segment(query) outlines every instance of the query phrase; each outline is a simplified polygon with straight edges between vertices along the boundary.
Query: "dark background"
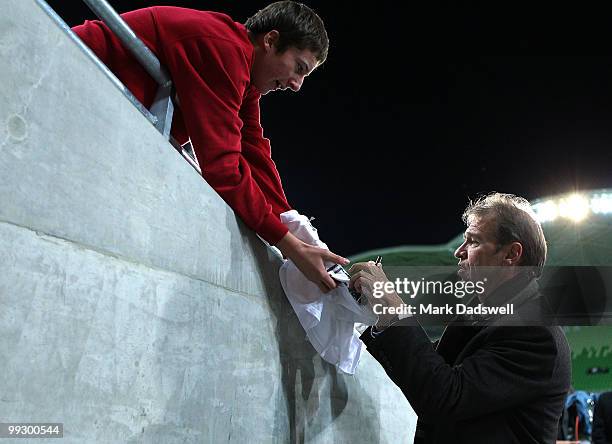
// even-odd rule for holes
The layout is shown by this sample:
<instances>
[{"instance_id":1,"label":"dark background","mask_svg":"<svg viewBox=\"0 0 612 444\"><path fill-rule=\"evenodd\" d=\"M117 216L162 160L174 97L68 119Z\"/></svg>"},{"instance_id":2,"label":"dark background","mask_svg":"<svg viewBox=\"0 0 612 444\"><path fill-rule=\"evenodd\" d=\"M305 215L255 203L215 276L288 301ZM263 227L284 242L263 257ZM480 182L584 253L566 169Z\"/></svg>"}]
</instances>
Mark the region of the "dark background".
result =
<instances>
[{"instance_id":1,"label":"dark background","mask_svg":"<svg viewBox=\"0 0 612 444\"><path fill-rule=\"evenodd\" d=\"M468 199L492 190L514 193L530 199L577 190L611 187L612 103L612 57L588 55L609 52L608 11L592 5L563 9L557 4L524 5L511 3L482 6L472 3L458 7L433 2L426 7L402 6L389 1L371 3L323 1L305 1L325 20L331 43L328 61L305 81L300 93L282 92L262 97L262 121L290 203L303 214L315 217L320 236L337 254L349 255L375 248L408 244L433 244L446 242L464 230L459 217ZM240 22L269 2L216 1L109 1L120 12L160 4L224 11ZM56 0L49 2L70 26L95 17L83 3ZM503 56L473 54L513 54Z\"/></svg>"}]
</instances>

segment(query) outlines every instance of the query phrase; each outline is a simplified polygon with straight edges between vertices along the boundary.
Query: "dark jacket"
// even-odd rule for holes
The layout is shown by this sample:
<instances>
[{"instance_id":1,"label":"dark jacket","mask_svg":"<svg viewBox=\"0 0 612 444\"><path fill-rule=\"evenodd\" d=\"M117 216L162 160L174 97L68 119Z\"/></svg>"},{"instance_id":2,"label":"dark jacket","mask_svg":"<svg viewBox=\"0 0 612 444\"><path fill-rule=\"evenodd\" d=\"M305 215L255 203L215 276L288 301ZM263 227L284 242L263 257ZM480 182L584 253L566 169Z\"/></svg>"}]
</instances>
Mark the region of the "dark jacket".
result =
<instances>
[{"instance_id":1,"label":"dark jacket","mask_svg":"<svg viewBox=\"0 0 612 444\"><path fill-rule=\"evenodd\" d=\"M420 325L408 325L409 319L402 321L403 325L392 326L373 338L370 328L361 337L370 352L379 362L393 381L402 391L419 417L415 443L555 443L558 425L571 379L570 351L562 329L554 326L533 326L534 314L541 310L541 300L536 282L518 279L492 294L500 303L502 299L515 304L515 311L522 313L530 326L505 326L501 318L488 320L486 325L462 326L457 320L448 326L437 345L432 344ZM499 297L505 293L512 296Z\"/></svg>"},{"instance_id":2,"label":"dark jacket","mask_svg":"<svg viewBox=\"0 0 612 444\"><path fill-rule=\"evenodd\" d=\"M595 405L593 419L592 444L612 444L612 392L607 392L600 395Z\"/></svg>"}]
</instances>

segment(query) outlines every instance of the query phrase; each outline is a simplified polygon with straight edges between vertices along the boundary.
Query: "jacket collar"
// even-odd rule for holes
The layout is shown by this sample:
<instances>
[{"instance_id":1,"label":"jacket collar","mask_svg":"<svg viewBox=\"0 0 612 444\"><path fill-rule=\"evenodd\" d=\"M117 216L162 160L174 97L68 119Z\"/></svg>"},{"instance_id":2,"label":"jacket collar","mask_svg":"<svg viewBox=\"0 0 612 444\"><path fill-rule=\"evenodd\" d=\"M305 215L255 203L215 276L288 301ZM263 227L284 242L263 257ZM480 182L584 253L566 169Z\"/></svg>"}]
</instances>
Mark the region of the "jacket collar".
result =
<instances>
[{"instance_id":1,"label":"jacket collar","mask_svg":"<svg viewBox=\"0 0 612 444\"><path fill-rule=\"evenodd\" d=\"M504 282L489 295L485 299L482 303L486 306L497 306L509 303L515 304L515 309L539 293L539 287L537 281L529 272L522 272L514 277Z\"/></svg>"}]
</instances>

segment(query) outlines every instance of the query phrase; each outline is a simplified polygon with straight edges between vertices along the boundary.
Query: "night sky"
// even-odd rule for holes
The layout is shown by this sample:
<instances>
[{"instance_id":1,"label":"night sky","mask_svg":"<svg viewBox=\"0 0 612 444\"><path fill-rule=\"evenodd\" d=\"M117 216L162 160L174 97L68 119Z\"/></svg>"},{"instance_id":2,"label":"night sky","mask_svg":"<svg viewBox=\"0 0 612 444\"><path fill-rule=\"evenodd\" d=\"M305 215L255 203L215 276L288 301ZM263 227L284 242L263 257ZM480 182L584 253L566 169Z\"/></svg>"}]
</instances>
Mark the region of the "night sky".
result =
<instances>
[{"instance_id":1,"label":"night sky","mask_svg":"<svg viewBox=\"0 0 612 444\"><path fill-rule=\"evenodd\" d=\"M425 10L409 6L399 10L396 2L385 1L369 4L356 2L306 1L325 20L331 42L328 61L308 78L299 93L279 92L263 97L261 102L263 131L272 143L272 150L291 206L314 218L321 237L334 251L345 256L376 248L409 244L434 244L446 242L463 230L460 215L469 198L493 190L518 194L530 199L577 190L612 187L612 56L545 56L532 54L606 53L610 40L605 10L540 10L508 4L487 10L473 5L469 9L438 5ZM226 12L240 22L270 2L204 1L109 1L120 12L152 5L173 5ZM48 2L70 26L95 17L84 4L57 0ZM510 56L473 55L502 53Z\"/></svg>"}]
</instances>

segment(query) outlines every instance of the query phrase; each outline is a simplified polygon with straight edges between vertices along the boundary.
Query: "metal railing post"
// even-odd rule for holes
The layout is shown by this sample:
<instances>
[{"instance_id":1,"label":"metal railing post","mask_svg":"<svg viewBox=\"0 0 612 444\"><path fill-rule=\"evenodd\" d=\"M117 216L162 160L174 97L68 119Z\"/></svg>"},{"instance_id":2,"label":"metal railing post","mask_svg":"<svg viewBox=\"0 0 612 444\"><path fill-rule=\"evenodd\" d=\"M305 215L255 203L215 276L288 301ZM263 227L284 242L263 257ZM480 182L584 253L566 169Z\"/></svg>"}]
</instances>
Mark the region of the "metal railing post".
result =
<instances>
[{"instance_id":1,"label":"metal railing post","mask_svg":"<svg viewBox=\"0 0 612 444\"><path fill-rule=\"evenodd\" d=\"M159 123L157 117L144 107L141 102L136 99L131 92L108 68L95 54L72 30L54 10L43 0L35 0L38 5L62 31L66 33L69 37L79 48L83 52L90 58L105 75L144 116L148 120L156 127Z\"/></svg>"},{"instance_id":2,"label":"metal railing post","mask_svg":"<svg viewBox=\"0 0 612 444\"><path fill-rule=\"evenodd\" d=\"M174 108L172 102L173 91L171 79L168 73L151 50L138 38L134 32L106 0L83 0L87 5L111 30L120 40L159 85L155 100L150 109L151 113L157 118L156 128L168 139L169 138Z\"/></svg>"},{"instance_id":3,"label":"metal railing post","mask_svg":"<svg viewBox=\"0 0 612 444\"><path fill-rule=\"evenodd\" d=\"M154 101L149 111L140 103L131 92L104 64L44 0L34 0L43 10L78 46L105 74L123 93L128 99L156 128L187 161L201 174L201 170L194 152L188 144L181 146L170 134L174 109L173 101L174 91L170 76L154 54L137 36L106 0L83 0L98 17L102 20L130 51L149 74L159 85Z\"/></svg>"}]
</instances>

